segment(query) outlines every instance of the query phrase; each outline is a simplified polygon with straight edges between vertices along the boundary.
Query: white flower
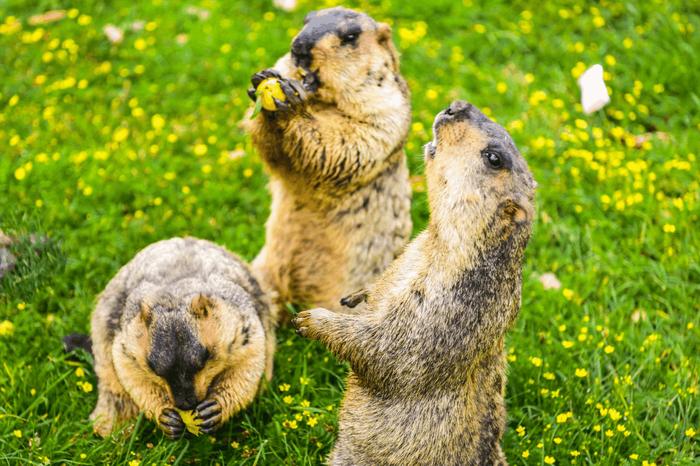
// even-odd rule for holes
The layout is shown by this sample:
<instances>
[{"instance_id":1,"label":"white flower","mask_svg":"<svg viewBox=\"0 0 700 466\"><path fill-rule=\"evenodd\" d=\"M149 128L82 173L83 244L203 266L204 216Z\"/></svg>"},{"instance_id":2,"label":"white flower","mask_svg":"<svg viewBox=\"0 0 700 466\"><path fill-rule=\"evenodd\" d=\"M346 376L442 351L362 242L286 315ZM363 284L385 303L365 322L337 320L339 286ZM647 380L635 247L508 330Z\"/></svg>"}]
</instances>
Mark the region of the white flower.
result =
<instances>
[{"instance_id":1,"label":"white flower","mask_svg":"<svg viewBox=\"0 0 700 466\"><path fill-rule=\"evenodd\" d=\"M540 283L543 285L544 289L557 289L561 288L561 284L554 273L549 272L541 275L539 278Z\"/></svg>"},{"instance_id":2,"label":"white flower","mask_svg":"<svg viewBox=\"0 0 700 466\"><path fill-rule=\"evenodd\" d=\"M115 44L122 43L124 35L122 29L116 26L111 24L104 25L103 31L106 36L111 43Z\"/></svg>"}]
</instances>

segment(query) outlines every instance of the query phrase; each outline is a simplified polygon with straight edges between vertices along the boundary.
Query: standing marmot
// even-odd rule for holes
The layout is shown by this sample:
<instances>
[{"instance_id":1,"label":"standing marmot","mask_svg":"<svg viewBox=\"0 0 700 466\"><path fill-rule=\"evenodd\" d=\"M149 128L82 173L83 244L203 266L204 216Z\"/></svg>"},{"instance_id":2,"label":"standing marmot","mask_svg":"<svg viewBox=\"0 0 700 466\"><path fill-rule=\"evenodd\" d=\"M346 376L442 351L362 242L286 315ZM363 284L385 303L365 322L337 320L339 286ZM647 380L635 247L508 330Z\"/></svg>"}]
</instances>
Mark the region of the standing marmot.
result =
<instances>
[{"instance_id":1,"label":"standing marmot","mask_svg":"<svg viewBox=\"0 0 700 466\"><path fill-rule=\"evenodd\" d=\"M263 284L278 292L281 301L337 308L340 297L363 287L381 273L401 252L411 234L410 204L411 190L403 147L410 122L410 96L405 82L399 73L398 55L393 45L390 27L364 14L342 8L333 8L307 14L304 27L292 42L291 52L280 59L273 68L257 73L252 79L251 98L262 79L278 77L286 96L284 103L277 101L278 111L265 111L248 126L253 141L269 170L272 199L271 214L266 225L266 244L252 265Z\"/></svg>"},{"instance_id":2,"label":"standing marmot","mask_svg":"<svg viewBox=\"0 0 700 466\"><path fill-rule=\"evenodd\" d=\"M192 238L174 238L156 243L142 250L116 274L101 295L92 317L92 347L98 384L98 402L91 416L97 434L107 437L117 424L143 411L149 419L156 420L160 428L171 438L179 437L186 427L176 409L195 410L202 432L210 433L253 400L263 373L270 379L275 341L273 309L246 264L223 248L206 241Z\"/></svg>"},{"instance_id":3,"label":"standing marmot","mask_svg":"<svg viewBox=\"0 0 700 466\"><path fill-rule=\"evenodd\" d=\"M294 321L301 334L321 341L352 366L339 419L339 436L329 459L332 465L506 465L500 442L505 425L504 389L506 378L504 339L520 308L522 256L530 235L536 183L507 132L471 105L459 100L437 116L434 126L435 140L426 146L426 169L431 215L429 226L370 288L367 297L367 314L352 316L316 309L300 313Z\"/></svg>"}]
</instances>

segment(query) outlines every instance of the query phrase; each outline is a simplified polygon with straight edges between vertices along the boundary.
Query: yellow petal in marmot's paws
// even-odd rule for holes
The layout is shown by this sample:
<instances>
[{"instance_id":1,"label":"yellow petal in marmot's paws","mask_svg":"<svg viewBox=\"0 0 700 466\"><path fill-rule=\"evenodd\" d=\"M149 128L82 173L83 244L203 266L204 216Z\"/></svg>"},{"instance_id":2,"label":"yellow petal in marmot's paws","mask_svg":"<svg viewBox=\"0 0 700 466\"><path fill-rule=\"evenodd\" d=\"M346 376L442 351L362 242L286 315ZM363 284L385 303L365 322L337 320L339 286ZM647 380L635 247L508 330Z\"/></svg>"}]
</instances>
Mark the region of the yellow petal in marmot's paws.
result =
<instances>
[{"instance_id":1,"label":"yellow petal in marmot's paws","mask_svg":"<svg viewBox=\"0 0 700 466\"><path fill-rule=\"evenodd\" d=\"M200 433L200 425L204 421L196 416L194 410L181 410L176 408L176 410L179 414L187 430L188 431L195 436L198 436Z\"/></svg>"},{"instance_id":2,"label":"yellow petal in marmot's paws","mask_svg":"<svg viewBox=\"0 0 700 466\"><path fill-rule=\"evenodd\" d=\"M279 80L276 78L267 78L260 83L256 90L256 95L258 99L260 99L262 107L263 108L269 111L273 111L278 110L274 99L281 101L285 101L286 97L281 88Z\"/></svg>"}]
</instances>

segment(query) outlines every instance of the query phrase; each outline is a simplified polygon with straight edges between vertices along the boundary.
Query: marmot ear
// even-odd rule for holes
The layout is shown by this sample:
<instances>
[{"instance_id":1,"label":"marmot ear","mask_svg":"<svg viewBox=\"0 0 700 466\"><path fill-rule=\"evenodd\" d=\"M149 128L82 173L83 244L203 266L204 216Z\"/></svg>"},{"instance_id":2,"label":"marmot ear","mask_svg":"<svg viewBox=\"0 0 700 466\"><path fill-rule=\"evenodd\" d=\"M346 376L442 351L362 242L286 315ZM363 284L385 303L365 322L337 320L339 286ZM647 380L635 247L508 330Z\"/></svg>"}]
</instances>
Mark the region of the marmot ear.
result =
<instances>
[{"instance_id":1,"label":"marmot ear","mask_svg":"<svg viewBox=\"0 0 700 466\"><path fill-rule=\"evenodd\" d=\"M398 52L395 47L393 42L392 35L392 31L390 26L387 23L379 22L376 31L378 43L386 49L390 53L392 62L392 69L395 73L399 71L399 57Z\"/></svg>"},{"instance_id":2,"label":"marmot ear","mask_svg":"<svg viewBox=\"0 0 700 466\"><path fill-rule=\"evenodd\" d=\"M140 318L148 328L152 321L152 309L151 304L144 300L140 305Z\"/></svg>"},{"instance_id":3,"label":"marmot ear","mask_svg":"<svg viewBox=\"0 0 700 466\"><path fill-rule=\"evenodd\" d=\"M316 16L317 16L318 12L316 11L311 11L305 16L304 21L304 25L305 25L312 19Z\"/></svg>"},{"instance_id":4,"label":"marmot ear","mask_svg":"<svg viewBox=\"0 0 700 466\"><path fill-rule=\"evenodd\" d=\"M208 317L209 313L212 309L214 305L211 299L207 295L199 294L193 298L190 307L192 312L195 317L200 318L204 318Z\"/></svg>"}]
</instances>

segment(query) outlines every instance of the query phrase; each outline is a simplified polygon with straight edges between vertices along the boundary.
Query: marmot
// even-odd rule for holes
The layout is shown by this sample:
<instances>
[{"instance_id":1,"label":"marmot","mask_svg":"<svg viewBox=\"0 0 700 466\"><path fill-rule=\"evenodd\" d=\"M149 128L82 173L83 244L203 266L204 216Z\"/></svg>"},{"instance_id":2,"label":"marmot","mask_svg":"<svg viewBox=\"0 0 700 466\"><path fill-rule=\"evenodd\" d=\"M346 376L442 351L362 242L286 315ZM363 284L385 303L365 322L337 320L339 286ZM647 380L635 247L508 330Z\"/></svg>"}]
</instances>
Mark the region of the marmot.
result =
<instances>
[{"instance_id":1,"label":"marmot","mask_svg":"<svg viewBox=\"0 0 700 466\"><path fill-rule=\"evenodd\" d=\"M249 95L255 100L255 91L262 80L271 77L279 78L286 98L283 102L277 101L278 111L265 111L247 125L254 144L269 171L272 200L271 213L266 225L266 243L252 265L263 284L278 292L281 302L336 308L340 297L363 287L381 273L402 251L412 232L410 213L411 190L404 148L411 117L409 90L399 71L399 61L389 26L361 13L342 8L332 8L307 14L303 28L293 40L291 50L276 63L275 68L254 74Z\"/></svg>"},{"instance_id":2,"label":"marmot","mask_svg":"<svg viewBox=\"0 0 700 466\"><path fill-rule=\"evenodd\" d=\"M500 443L506 421L504 391L506 376L504 337L520 310L523 253L530 236L536 184L526 164L507 132L470 104L457 100L435 118L434 129L435 138L424 150L431 217L427 229L411 242L406 250L368 290L366 312L360 315L338 314L323 308L303 312L293 321L302 335L319 340L352 366L339 416L339 435L329 460L331 465L507 465Z\"/></svg>"},{"instance_id":3,"label":"marmot","mask_svg":"<svg viewBox=\"0 0 700 466\"><path fill-rule=\"evenodd\" d=\"M210 433L253 400L264 372L270 380L275 343L275 311L245 263L223 248L207 241L193 238L173 238L152 244L141 251L117 273L100 296L92 317L91 339L98 385L98 402L90 417L94 422L94 430L101 436L108 436L117 424L143 412L172 439L184 434L185 425L177 410L195 410L201 432ZM68 351L77 345L88 349L89 341L69 335L65 340Z\"/></svg>"}]
</instances>

